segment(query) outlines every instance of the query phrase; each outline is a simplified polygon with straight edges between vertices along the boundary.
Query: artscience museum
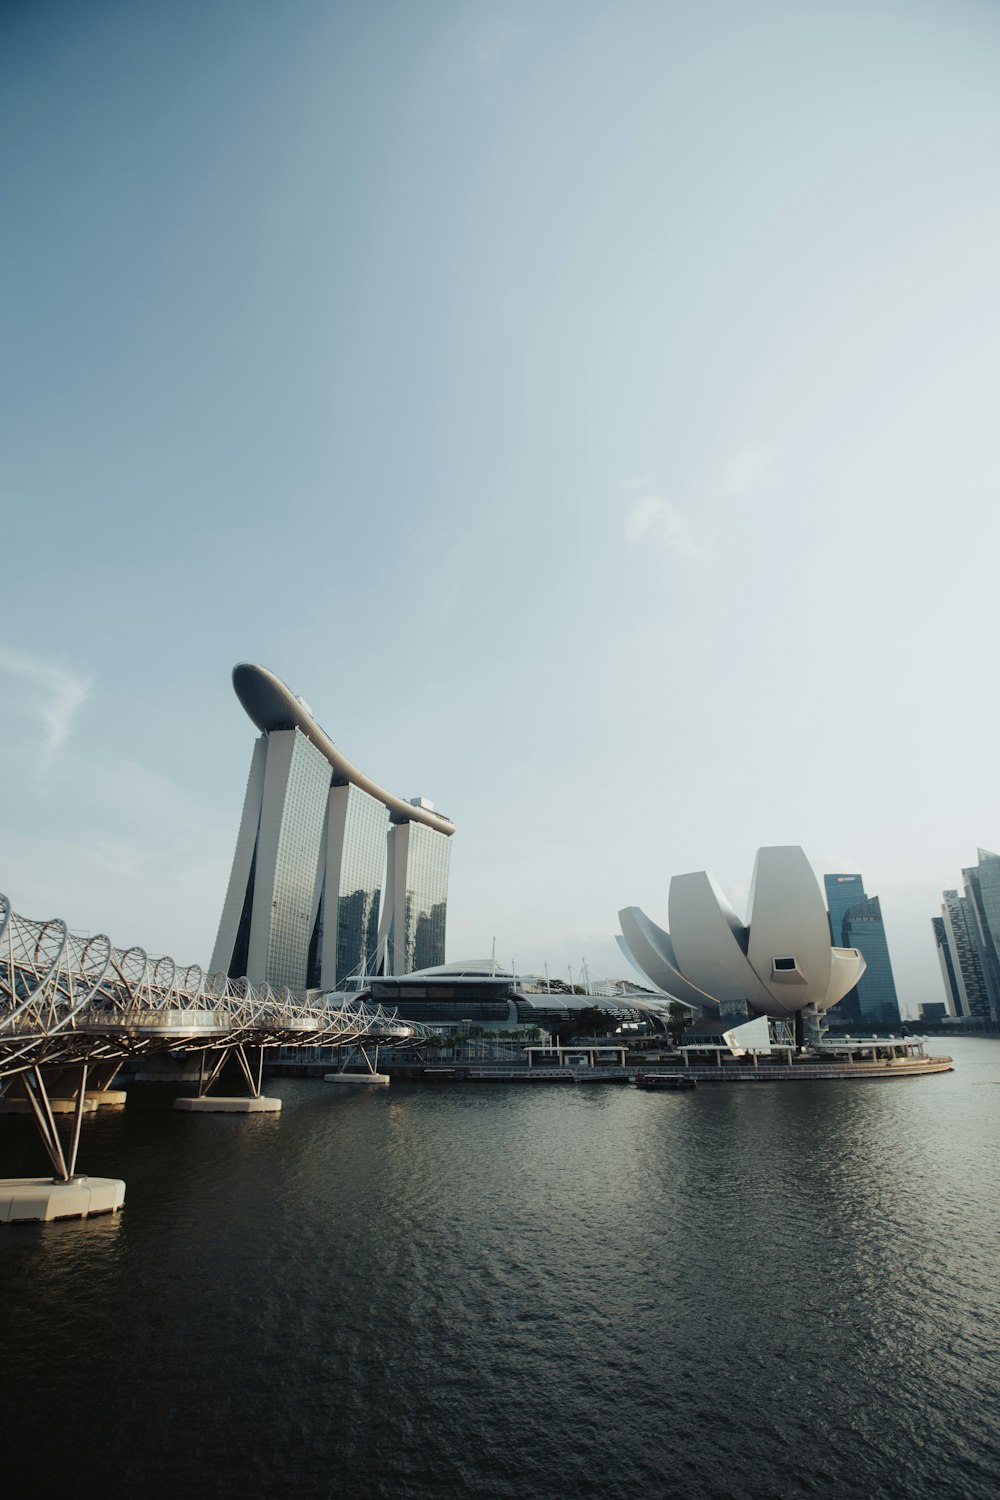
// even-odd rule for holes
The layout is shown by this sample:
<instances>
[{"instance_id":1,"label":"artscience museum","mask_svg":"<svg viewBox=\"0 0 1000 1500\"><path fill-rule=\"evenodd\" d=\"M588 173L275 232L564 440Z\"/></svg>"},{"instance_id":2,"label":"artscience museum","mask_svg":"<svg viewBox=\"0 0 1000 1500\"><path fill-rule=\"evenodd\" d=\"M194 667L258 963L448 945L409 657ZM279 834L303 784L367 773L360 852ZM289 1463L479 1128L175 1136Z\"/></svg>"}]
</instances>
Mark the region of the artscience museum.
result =
<instances>
[{"instance_id":1,"label":"artscience museum","mask_svg":"<svg viewBox=\"0 0 1000 1500\"><path fill-rule=\"evenodd\" d=\"M832 947L828 917L820 887L803 850L797 846L762 847L757 853L745 923L741 920L707 870L673 876L668 893L669 931L657 926L638 906L620 910L621 949L636 968L658 988L693 1009L702 1019L721 1019L731 1027L761 1015L794 1031L796 1045L813 1045L821 1039L824 1014L853 988L865 970L865 961L858 949Z\"/></svg>"}]
</instances>

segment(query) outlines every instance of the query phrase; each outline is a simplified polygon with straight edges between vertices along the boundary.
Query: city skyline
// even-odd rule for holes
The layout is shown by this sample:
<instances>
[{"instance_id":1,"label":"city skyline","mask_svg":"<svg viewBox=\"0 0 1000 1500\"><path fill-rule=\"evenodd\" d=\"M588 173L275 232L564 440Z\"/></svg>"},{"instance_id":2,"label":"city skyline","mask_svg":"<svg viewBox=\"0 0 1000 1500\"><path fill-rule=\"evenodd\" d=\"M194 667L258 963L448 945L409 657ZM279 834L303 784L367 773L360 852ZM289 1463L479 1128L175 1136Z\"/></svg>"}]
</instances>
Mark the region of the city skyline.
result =
<instances>
[{"instance_id":1,"label":"city skyline","mask_svg":"<svg viewBox=\"0 0 1000 1500\"><path fill-rule=\"evenodd\" d=\"M613 938L611 942L605 944L602 950L592 939L585 945L589 950L589 959L586 951L582 953L571 951L563 944L563 952L565 959L564 968L576 969L576 976L579 980L580 971L578 966L581 958L587 960L593 970L596 977L616 977L623 968L622 955L616 957L613 950L620 943L620 939ZM933 979L927 988L929 992L923 994L920 999L905 994L899 995L899 1003L903 1016L917 1017L918 1008L921 1003L933 1002L945 998L953 1009L953 994L944 971L945 961L940 957L938 936L936 927L932 933L931 940L928 946L938 954L938 960L942 967L940 979L942 994L935 994ZM520 969L524 970L535 968L540 972L547 961L554 974L560 972L558 961L553 962L551 954L545 952L536 961L529 957L524 963L517 957L518 945L516 940L506 948L501 943L501 950L505 961L510 962L516 960ZM815 874L825 882L827 892L829 896L829 880L839 878L831 875L821 869L822 861L810 860L811 864ZM453 960L471 955L477 944L474 940L472 945L462 949L460 954L453 944L450 947L449 958ZM218 933L213 951L213 967L228 969L231 964L220 962L216 964L214 960L218 957ZM478 946L485 951L486 947L486 940L481 927L478 936ZM89 931L104 930L99 920L92 928L78 927L78 931ZM733 881L732 886L737 893L745 895L745 891L738 881ZM380 944L384 944L387 938L388 928L384 931L380 930L378 936ZM997 856L991 855L980 847L979 851L980 859L985 855L995 861ZM902 967L905 971L908 967L907 956L904 951ZM964 869L963 873L968 884L969 869ZM383 861L382 868L382 880L386 875L386 868ZM626 961L624 968L627 973L632 967ZM52 882L53 889L57 888L59 884L58 879ZM115 830L108 830L109 836L113 839ZM358 788L351 788L352 794L357 794ZM142 896L140 891L138 904L142 905ZM415 804L425 799L414 799ZM496 925L496 923L487 921L487 925ZM313 977L318 979L318 969ZM402 967L397 972L406 972ZM922 914L926 922L926 911ZM985 982L984 983L984 996L986 995ZM433 956L438 957L436 949ZM223 906L220 900L220 911ZM831 910L831 921L834 916ZM105 922L104 926L112 925ZM376 910L379 905L376 900ZM194 916L192 911L188 916ZM258 982L263 976L258 976ZM354 970L353 963L350 971ZM370 797L366 801L373 801ZM855 878L861 880L860 875ZM432 807L433 803L426 806ZM940 902L940 894L937 901ZM910 954L911 960L914 955ZM946 891L946 896L950 893ZM741 904L738 900L737 905Z\"/></svg>"},{"instance_id":2,"label":"city skyline","mask_svg":"<svg viewBox=\"0 0 1000 1500\"><path fill-rule=\"evenodd\" d=\"M3 247L6 372L2 413L8 622L0 654L0 882L17 908L209 962L247 776L245 721L226 684L234 660L263 660L311 699L381 785L426 791L456 819L447 950L457 960L497 949L520 967L620 975L614 915L624 902L660 911L671 872L712 867L738 907L746 902L746 849L789 841L808 848L816 872L861 870L880 898L903 1008L943 996L930 920L979 847L1000 843L991 734L965 735L951 702L990 722L987 610L1000 534L993 414L1000 394L1000 211L990 190L1000 133L995 71L1000 14L984 6L814 5L601 6L428 6L372 17L359 6L274 8L251 0L196 8L91 6L59 13L59 47L37 7L7 8L0 60L0 120L18 147Z\"/></svg>"}]
</instances>

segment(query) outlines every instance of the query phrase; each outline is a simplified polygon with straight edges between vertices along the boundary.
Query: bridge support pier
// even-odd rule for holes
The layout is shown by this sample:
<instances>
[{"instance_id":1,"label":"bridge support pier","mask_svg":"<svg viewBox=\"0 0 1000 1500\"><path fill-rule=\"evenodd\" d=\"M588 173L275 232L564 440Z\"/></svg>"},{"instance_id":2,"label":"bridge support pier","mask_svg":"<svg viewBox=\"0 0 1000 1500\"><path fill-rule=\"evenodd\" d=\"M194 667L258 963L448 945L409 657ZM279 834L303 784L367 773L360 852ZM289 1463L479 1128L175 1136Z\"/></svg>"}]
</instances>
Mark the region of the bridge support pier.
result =
<instances>
[{"instance_id":1,"label":"bridge support pier","mask_svg":"<svg viewBox=\"0 0 1000 1500\"><path fill-rule=\"evenodd\" d=\"M261 1091L264 1049L261 1045L256 1068L252 1068L242 1042L234 1046L220 1048L216 1059L210 1070L206 1069L207 1053L203 1051L200 1058L199 1092L196 1097L181 1097L174 1100L174 1109L182 1112L243 1114L278 1113L281 1109L281 1098L264 1096ZM234 1056L245 1078L248 1088L248 1096L226 1096L212 1095L209 1091L221 1072L230 1055Z\"/></svg>"},{"instance_id":2,"label":"bridge support pier","mask_svg":"<svg viewBox=\"0 0 1000 1500\"><path fill-rule=\"evenodd\" d=\"M122 1063L121 1058L108 1063L91 1063L86 1096L88 1101L92 1101L99 1108L117 1108L124 1107L127 1097L127 1090L112 1087L121 1069Z\"/></svg>"},{"instance_id":3,"label":"bridge support pier","mask_svg":"<svg viewBox=\"0 0 1000 1500\"><path fill-rule=\"evenodd\" d=\"M126 1090L111 1088L121 1068L121 1060L90 1063L83 1107L87 1114L103 1107L123 1107L127 1098ZM44 1073L49 1109L53 1115L75 1115L80 1106L77 1094L79 1066L44 1067ZM32 1114L31 1106L27 1098L7 1093L0 1102L0 1113Z\"/></svg>"},{"instance_id":4,"label":"bridge support pier","mask_svg":"<svg viewBox=\"0 0 1000 1500\"><path fill-rule=\"evenodd\" d=\"M208 1095L199 1097L179 1097L174 1102L174 1109L181 1112L204 1113L253 1114L262 1113L279 1113L281 1109L281 1098L263 1096L253 1097Z\"/></svg>"},{"instance_id":5,"label":"bridge support pier","mask_svg":"<svg viewBox=\"0 0 1000 1500\"><path fill-rule=\"evenodd\" d=\"M366 1070L358 1069L349 1070L345 1067L334 1072L324 1075L324 1081L330 1083L367 1084L388 1086L390 1080L389 1075L377 1072L378 1058L378 1044L376 1043L374 1064L364 1046L358 1043L354 1051L359 1052L366 1066Z\"/></svg>"},{"instance_id":6,"label":"bridge support pier","mask_svg":"<svg viewBox=\"0 0 1000 1500\"><path fill-rule=\"evenodd\" d=\"M37 1065L20 1075L27 1105L34 1116L39 1135L54 1170L53 1178L0 1179L0 1222L48 1221L61 1218L84 1218L93 1214L116 1211L123 1206L126 1184L118 1179L92 1178L76 1172L76 1168L83 1115L87 1108L87 1083L88 1067L85 1062L80 1069L69 1140L63 1144L41 1070Z\"/></svg>"}]
</instances>

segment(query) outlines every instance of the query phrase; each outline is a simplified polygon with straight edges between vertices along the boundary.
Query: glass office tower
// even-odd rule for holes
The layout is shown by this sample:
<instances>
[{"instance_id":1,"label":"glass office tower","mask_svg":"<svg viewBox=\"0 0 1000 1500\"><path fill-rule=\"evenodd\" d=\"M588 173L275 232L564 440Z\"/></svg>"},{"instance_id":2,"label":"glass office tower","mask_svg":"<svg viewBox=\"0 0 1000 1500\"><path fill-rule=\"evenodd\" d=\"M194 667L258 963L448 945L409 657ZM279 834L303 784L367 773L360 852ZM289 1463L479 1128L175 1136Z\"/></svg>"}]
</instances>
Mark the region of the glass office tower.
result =
<instances>
[{"instance_id":1,"label":"glass office tower","mask_svg":"<svg viewBox=\"0 0 1000 1500\"><path fill-rule=\"evenodd\" d=\"M866 961L866 969L859 983L828 1014L832 1026L897 1030L900 1025L900 1013L879 899L866 897L861 873L825 874L824 880L833 946L859 949Z\"/></svg>"},{"instance_id":2,"label":"glass office tower","mask_svg":"<svg viewBox=\"0 0 1000 1500\"><path fill-rule=\"evenodd\" d=\"M947 1013L956 1018L963 1013L959 987L948 939L944 917L931 918L933 931L947 999Z\"/></svg>"},{"instance_id":3,"label":"glass office tower","mask_svg":"<svg viewBox=\"0 0 1000 1500\"><path fill-rule=\"evenodd\" d=\"M860 1023L866 1029L898 1030L901 1024L900 1013L879 898L875 896L859 902L849 908L844 919L845 943L841 946L858 948L866 960L866 970L855 987Z\"/></svg>"},{"instance_id":4,"label":"glass office tower","mask_svg":"<svg viewBox=\"0 0 1000 1500\"><path fill-rule=\"evenodd\" d=\"M851 906L866 898L862 875L857 873L824 874L824 885L833 946L842 946L843 925L847 912Z\"/></svg>"},{"instance_id":5,"label":"glass office tower","mask_svg":"<svg viewBox=\"0 0 1000 1500\"><path fill-rule=\"evenodd\" d=\"M956 890L946 890L943 894L942 918L957 987L955 996L960 1016L989 1020L991 1015L988 990L980 959L976 920L970 901Z\"/></svg>"},{"instance_id":6,"label":"glass office tower","mask_svg":"<svg viewBox=\"0 0 1000 1500\"><path fill-rule=\"evenodd\" d=\"M1000 856L979 848L977 866L963 870L964 891L974 919L973 933L988 998L992 1020L1000 1021Z\"/></svg>"}]
</instances>

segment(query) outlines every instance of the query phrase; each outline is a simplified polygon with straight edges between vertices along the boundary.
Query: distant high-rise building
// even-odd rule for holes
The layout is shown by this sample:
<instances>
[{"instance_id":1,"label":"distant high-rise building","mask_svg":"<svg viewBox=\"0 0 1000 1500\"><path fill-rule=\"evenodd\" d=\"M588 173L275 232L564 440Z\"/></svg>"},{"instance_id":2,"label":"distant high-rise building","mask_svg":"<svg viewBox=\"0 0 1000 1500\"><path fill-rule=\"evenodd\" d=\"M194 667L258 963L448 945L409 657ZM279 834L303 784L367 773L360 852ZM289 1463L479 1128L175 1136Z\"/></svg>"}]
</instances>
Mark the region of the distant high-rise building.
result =
<instances>
[{"instance_id":1,"label":"distant high-rise building","mask_svg":"<svg viewBox=\"0 0 1000 1500\"><path fill-rule=\"evenodd\" d=\"M964 895L955 890L944 891L941 917L932 920L949 1007L956 1016L1000 1023L1000 856L980 847L977 865L962 870Z\"/></svg>"},{"instance_id":2,"label":"distant high-rise building","mask_svg":"<svg viewBox=\"0 0 1000 1500\"><path fill-rule=\"evenodd\" d=\"M262 733L254 748L235 856L212 961L213 970L277 988L336 990L349 976L377 971L399 974L444 963L449 853L454 826L422 798L407 802L383 790L348 762L311 715L309 707L265 668L243 663L233 670L234 688L244 708Z\"/></svg>"},{"instance_id":3,"label":"distant high-rise building","mask_svg":"<svg viewBox=\"0 0 1000 1500\"><path fill-rule=\"evenodd\" d=\"M989 995L980 958L975 914L970 901L956 890L946 890L943 894L942 916L941 920L951 964L951 978L945 975L946 992L957 1016L986 1020L990 1019Z\"/></svg>"},{"instance_id":4,"label":"distant high-rise building","mask_svg":"<svg viewBox=\"0 0 1000 1500\"><path fill-rule=\"evenodd\" d=\"M901 1025L900 1012L879 897L874 896L849 907L844 922L845 946L859 948L866 960L866 971L856 987L858 998L861 1024L865 1026L897 1028Z\"/></svg>"},{"instance_id":5,"label":"distant high-rise building","mask_svg":"<svg viewBox=\"0 0 1000 1500\"><path fill-rule=\"evenodd\" d=\"M974 918L973 933L987 994L991 1018L1000 1022L1000 856L981 848L977 851L978 865L963 870L964 892Z\"/></svg>"},{"instance_id":6,"label":"distant high-rise building","mask_svg":"<svg viewBox=\"0 0 1000 1500\"><path fill-rule=\"evenodd\" d=\"M824 879L832 940L835 946L858 949L866 960L866 969L858 984L828 1013L831 1024L875 1029L882 1028L897 1029L900 1024L900 1013L879 898L866 896L862 875L855 873L825 874Z\"/></svg>"},{"instance_id":7,"label":"distant high-rise building","mask_svg":"<svg viewBox=\"0 0 1000 1500\"><path fill-rule=\"evenodd\" d=\"M835 943L839 944L846 915L850 907L866 899L862 875L857 873L824 874L824 886L832 937Z\"/></svg>"},{"instance_id":8,"label":"distant high-rise building","mask_svg":"<svg viewBox=\"0 0 1000 1500\"><path fill-rule=\"evenodd\" d=\"M946 1007L949 1014L956 1017L964 1014L962 1007L962 995L948 938L948 932L944 917L936 917L931 920L947 1000Z\"/></svg>"}]
</instances>

